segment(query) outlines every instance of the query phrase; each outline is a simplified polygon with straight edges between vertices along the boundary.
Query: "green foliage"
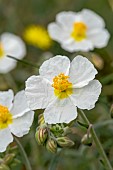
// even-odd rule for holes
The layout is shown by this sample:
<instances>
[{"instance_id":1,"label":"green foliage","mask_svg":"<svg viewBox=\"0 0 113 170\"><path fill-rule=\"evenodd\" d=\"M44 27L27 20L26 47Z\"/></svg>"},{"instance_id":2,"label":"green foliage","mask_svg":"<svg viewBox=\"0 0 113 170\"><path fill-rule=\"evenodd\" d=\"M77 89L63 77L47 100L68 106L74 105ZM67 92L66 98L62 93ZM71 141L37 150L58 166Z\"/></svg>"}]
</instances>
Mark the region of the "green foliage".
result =
<instances>
[{"instance_id":1,"label":"green foliage","mask_svg":"<svg viewBox=\"0 0 113 170\"><path fill-rule=\"evenodd\" d=\"M110 109L113 102L113 12L112 7L113 1L101 0L22 0L0 0L0 33L5 32L5 31L15 33L23 38L23 32L26 26L30 24L39 24L47 27L48 23L52 22L55 18L56 14L61 11L66 10L78 11L84 8L92 9L97 13L103 17L106 23L106 26L109 31L111 35L110 41L107 47L103 49L96 49L92 52L96 55L98 54L101 59L104 63L104 67L100 69L97 77L103 85L102 93L98 102L93 110L85 112L91 123L93 123L97 133L110 161L113 167L113 125L110 114ZM47 152L45 148L38 146L35 140L35 131L38 124L38 116L36 116L44 111L40 110L36 112L34 123L31 130L29 134L21 139L21 141L26 151L32 166L33 170L73 170L94 170L98 169L101 170L105 170L101 162L101 159L96 148L93 143L91 147L81 144L81 140L87 130L86 128L83 129L80 127L82 121L78 122L80 125L75 124L75 128L72 129L73 133L71 137L76 144L70 149L65 149L59 154L58 152L53 159L53 154ZM0 90L6 90L12 88L15 92L24 88L26 79L30 76L38 73L38 69L28 66L19 62L17 68L13 70L10 74L0 75ZM74 56L63 50L58 43L54 42L52 46L49 50L49 52L43 51L39 49L26 44L27 48L27 55L25 59L34 63L39 66L43 63L43 61L51 57L51 55L61 54L62 55L69 55L71 60ZM9 167L13 170L24 170L24 165L20 162L17 166ZM18 159L22 161L19 154ZM12 80L12 76L15 81L15 84ZM0 155L1 159L5 155ZM89 54L89 59L91 58L91 54ZM83 54L86 56L88 54ZM85 124L83 126L87 126Z\"/></svg>"}]
</instances>

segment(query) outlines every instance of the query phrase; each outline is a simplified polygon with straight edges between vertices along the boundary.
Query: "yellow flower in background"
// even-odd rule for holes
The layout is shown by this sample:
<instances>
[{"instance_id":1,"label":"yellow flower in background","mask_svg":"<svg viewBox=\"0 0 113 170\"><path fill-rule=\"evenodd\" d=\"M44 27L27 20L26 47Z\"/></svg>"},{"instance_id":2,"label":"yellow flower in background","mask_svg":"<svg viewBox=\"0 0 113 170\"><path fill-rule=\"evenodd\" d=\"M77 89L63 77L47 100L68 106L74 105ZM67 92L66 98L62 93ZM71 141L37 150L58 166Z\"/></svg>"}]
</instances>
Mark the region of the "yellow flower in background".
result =
<instances>
[{"instance_id":1,"label":"yellow flower in background","mask_svg":"<svg viewBox=\"0 0 113 170\"><path fill-rule=\"evenodd\" d=\"M28 43L32 45L41 49L45 49L44 50L49 48L50 47L52 42L51 38L50 38L48 33L46 29L42 26L38 25L31 25L27 27L24 32L24 38L26 41Z\"/></svg>"}]
</instances>

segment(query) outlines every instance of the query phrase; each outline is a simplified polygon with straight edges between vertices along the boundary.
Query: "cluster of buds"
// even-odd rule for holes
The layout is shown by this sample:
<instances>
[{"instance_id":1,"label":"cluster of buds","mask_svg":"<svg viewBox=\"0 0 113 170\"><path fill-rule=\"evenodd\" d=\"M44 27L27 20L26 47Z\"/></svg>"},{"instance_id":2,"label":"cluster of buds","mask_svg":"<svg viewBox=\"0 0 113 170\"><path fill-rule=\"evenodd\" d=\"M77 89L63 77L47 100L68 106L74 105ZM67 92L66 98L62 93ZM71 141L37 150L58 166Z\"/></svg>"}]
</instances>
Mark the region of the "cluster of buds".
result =
<instances>
[{"instance_id":1,"label":"cluster of buds","mask_svg":"<svg viewBox=\"0 0 113 170\"><path fill-rule=\"evenodd\" d=\"M39 145L41 145L45 146L47 150L53 153L56 153L57 152L59 148L70 147L74 145L74 142L68 137L67 136L71 131L71 129L69 127L62 124L58 124L52 125L46 124L44 120L43 114L40 114L38 118L38 126L36 130L35 136L36 140L37 141Z\"/></svg>"},{"instance_id":2,"label":"cluster of buds","mask_svg":"<svg viewBox=\"0 0 113 170\"><path fill-rule=\"evenodd\" d=\"M1 156L0 161L0 170L11 170L12 169L20 163L20 161L16 158L17 152L17 148L18 147L14 146L10 148L9 148L8 152Z\"/></svg>"}]
</instances>

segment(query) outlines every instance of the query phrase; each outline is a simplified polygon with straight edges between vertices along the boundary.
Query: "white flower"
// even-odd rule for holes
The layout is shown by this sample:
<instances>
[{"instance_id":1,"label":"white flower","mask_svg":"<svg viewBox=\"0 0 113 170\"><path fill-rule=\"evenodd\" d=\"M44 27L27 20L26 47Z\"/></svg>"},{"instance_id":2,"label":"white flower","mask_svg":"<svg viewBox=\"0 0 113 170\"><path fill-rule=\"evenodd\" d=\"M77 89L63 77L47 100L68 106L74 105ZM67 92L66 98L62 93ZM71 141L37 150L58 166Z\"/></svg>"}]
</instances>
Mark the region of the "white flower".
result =
<instances>
[{"instance_id":1,"label":"white flower","mask_svg":"<svg viewBox=\"0 0 113 170\"><path fill-rule=\"evenodd\" d=\"M81 51L87 51L92 50L96 47L97 48L101 48L106 46L110 37L110 35L106 29L105 28L105 24L103 19L98 15L92 11L87 9L85 9L80 12L77 13L69 11L70 12L60 12L60 13L56 15L56 23L53 23L49 24L48 29L51 38L57 41L61 44L62 48L70 52Z\"/></svg>"},{"instance_id":2,"label":"white flower","mask_svg":"<svg viewBox=\"0 0 113 170\"><path fill-rule=\"evenodd\" d=\"M29 132L30 126L32 125L34 114L34 112L30 110L27 104L26 99L25 92L23 91L18 92L14 98L13 90L9 90L7 91L3 91L5 92L0 91L0 152L4 152L9 144L13 141L13 137L12 134L18 137L21 137Z\"/></svg>"},{"instance_id":3,"label":"white flower","mask_svg":"<svg viewBox=\"0 0 113 170\"><path fill-rule=\"evenodd\" d=\"M21 38L13 34L9 33L5 32L7 33L3 33L0 37L0 73L7 73L16 67L16 63L17 63L16 61L12 59L7 57L7 55L12 56L18 59L22 59L26 54L26 48L24 43Z\"/></svg>"},{"instance_id":4,"label":"white flower","mask_svg":"<svg viewBox=\"0 0 113 170\"><path fill-rule=\"evenodd\" d=\"M98 99L99 95L101 91L101 85L99 81L97 80L92 80L94 79L97 72L93 65L89 60L84 57L80 56L75 57L71 63L70 64L70 60L65 56L62 56L58 55L48 60L43 63L39 70L40 75L38 76L31 76L26 82L26 86L25 93L27 97L28 104L32 111L33 110L38 109L42 109L46 108L44 112L45 123L46 122L50 124L63 123L63 122L68 123L73 120L77 117L77 107L81 109L87 109L89 110L95 107L95 103Z\"/></svg>"}]
</instances>

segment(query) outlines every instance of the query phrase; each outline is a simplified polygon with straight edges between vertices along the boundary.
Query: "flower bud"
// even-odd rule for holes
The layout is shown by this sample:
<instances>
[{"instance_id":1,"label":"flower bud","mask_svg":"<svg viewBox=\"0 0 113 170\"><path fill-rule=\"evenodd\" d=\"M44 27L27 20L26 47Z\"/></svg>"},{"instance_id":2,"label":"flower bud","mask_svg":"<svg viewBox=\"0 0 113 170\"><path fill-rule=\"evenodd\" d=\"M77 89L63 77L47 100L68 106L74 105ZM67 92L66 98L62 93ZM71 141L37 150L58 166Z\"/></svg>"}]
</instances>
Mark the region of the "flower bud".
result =
<instances>
[{"instance_id":1,"label":"flower bud","mask_svg":"<svg viewBox=\"0 0 113 170\"><path fill-rule=\"evenodd\" d=\"M38 117L38 124L41 125L45 123L44 117L43 114L40 114Z\"/></svg>"},{"instance_id":2,"label":"flower bud","mask_svg":"<svg viewBox=\"0 0 113 170\"><path fill-rule=\"evenodd\" d=\"M51 138L47 140L46 145L46 149L51 152L54 153L58 152L57 151L57 142L53 139Z\"/></svg>"},{"instance_id":3,"label":"flower bud","mask_svg":"<svg viewBox=\"0 0 113 170\"><path fill-rule=\"evenodd\" d=\"M90 146L92 145L92 137L90 133L88 137L88 134L85 134L82 139L81 142L82 144Z\"/></svg>"},{"instance_id":4,"label":"flower bud","mask_svg":"<svg viewBox=\"0 0 113 170\"><path fill-rule=\"evenodd\" d=\"M104 61L102 57L94 53L90 53L92 54L92 56L91 60L94 65L100 70L102 70L104 66Z\"/></svg>"},{"instance_id":5,"label":"flower bud","mask_svg":"<svg viewBox=\"0 0 113 170\"><path fill-rule=\"evenodd\" d=\"M44 144L45 140L46 141L48 134L48 132L47 127L43 127L45 128L40 128L40 129L36 131L35 136L36 140L40 146L41 145Z\"/></svg>"},{"instance_id":6,"label":"flower bud","mask_svg":"<svg viewBox=\"0 0 113 170\"><path fill-rule=\"evenodd\" d=\"M13 154L7 154L4 159L4 163L8 165L9 164L12 162L15 156L15 154L11 153Z\"/></svg>"},{"instance_id":7,"label":"flower bud","mask_svg":"<svg viewBox=\"0 0 113 170\"><path fill-rule=\"evenodd\" d=\"M7 165L3 164L0 165L0 170L10 170L10 169Z\"/></svg>"},{"instance_id":8,"label":"flower bud","mask_svg":"<svg viewBox=\"0 0 113 170\"><path fill-rule=\"evenodd\" d=\"M70 139L67 137L59 137L58 139L57 137L57 142L59 146L64 147L70 147L74 145L74 142Z\"/></svg>"}]
</instances>

